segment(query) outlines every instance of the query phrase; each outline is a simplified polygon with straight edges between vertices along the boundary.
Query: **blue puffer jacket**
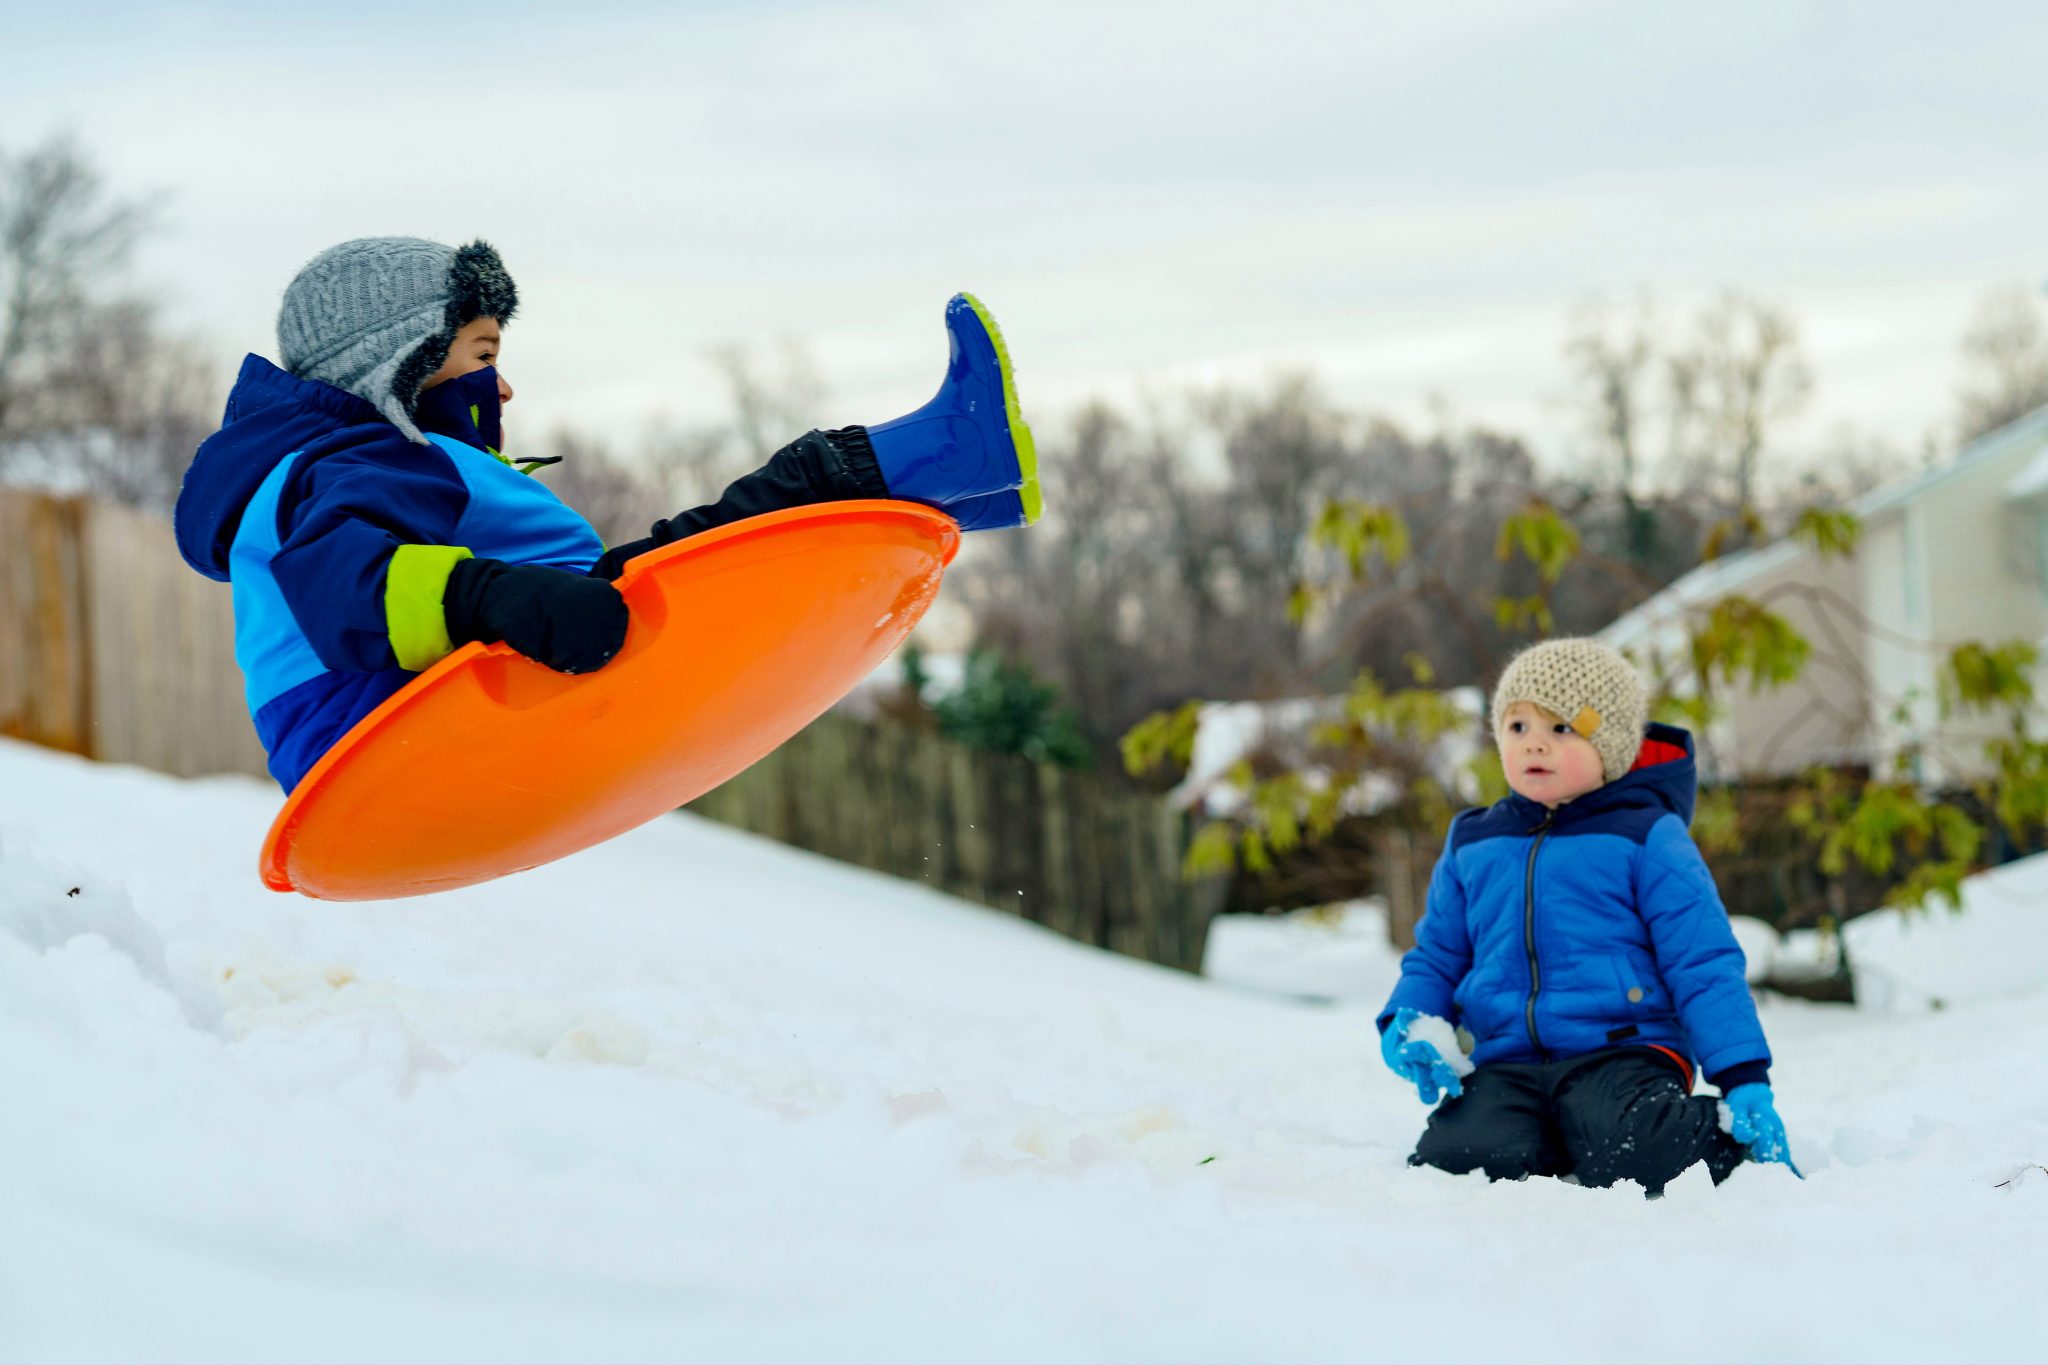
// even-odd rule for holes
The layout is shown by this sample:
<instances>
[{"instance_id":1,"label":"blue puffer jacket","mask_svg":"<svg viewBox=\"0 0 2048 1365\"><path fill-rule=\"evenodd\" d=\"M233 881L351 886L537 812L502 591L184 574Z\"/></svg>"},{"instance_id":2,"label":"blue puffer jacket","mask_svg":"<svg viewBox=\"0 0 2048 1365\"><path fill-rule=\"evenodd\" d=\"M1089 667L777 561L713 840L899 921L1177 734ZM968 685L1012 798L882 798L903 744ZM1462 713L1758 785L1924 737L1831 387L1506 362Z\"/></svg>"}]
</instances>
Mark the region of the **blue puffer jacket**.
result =
<instances>
[{"instance_id":1,"label":"blue puffer jacket","mask_svg":"<svg viewBox=\"0 0 2048 1365\"><path fill-rule=\"evenodd\" d=\"M550 491L499 455L497 373L487 367L422 394L417 421L430 443L413 443L366 402L332 386L299 379L252 354L245 360L218 432L202 443L181 487L174 520L178 546L192 568L234 586L236 645L249 707L274 776L288 791L347 730L452 648L440 607L447 579L458 559L471 556L587 571L604 549L594 530Z\"/></svg>"},{"instance_id":2,"label":"blue puffer jacket","mask_svg":"<svg viewBox=\"0 0 2048 1365\"><path fill-rule=\"evenodd\" d=\"M1456 817L1432 879L1415 946L1403 959L1401 978L1378 1022L1383 1031L1397 1009L1412 1008L1451 1020L1472 1034L1474 1063L1551 1061L1618 1045L1656 1046L1696 1061L1709 1080L1721 1088L1767 1079L1770 1054L1747 986L1742 955L1706 864L1688 834L1696 787L1692 739L1684 730L1652 724L1635 771L1553 811L1518 795Z\"/></svg>"}]
</instances>

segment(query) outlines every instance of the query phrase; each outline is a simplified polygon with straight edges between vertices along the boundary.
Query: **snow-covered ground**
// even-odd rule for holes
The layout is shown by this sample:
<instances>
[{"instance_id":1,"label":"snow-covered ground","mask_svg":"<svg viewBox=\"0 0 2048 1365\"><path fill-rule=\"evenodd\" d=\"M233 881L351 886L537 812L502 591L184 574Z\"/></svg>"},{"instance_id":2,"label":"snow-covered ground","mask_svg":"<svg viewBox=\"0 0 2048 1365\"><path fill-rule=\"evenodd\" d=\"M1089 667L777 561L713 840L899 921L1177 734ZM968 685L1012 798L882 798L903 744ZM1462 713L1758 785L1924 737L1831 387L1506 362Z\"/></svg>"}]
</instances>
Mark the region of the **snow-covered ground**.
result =
<instances>
[{"instance_id":1,"label":"snow-covered ground","mask_svg":"<svg viewBox=\"0 0 2048 1365\"><path fill-rule=\"evenodd\" d=\"M661 821L601 850L489 887L408 903L328 905L263 892L253 868L277 793L240 778L183 782L0 743L0 1357L9 1360L2037 1360L2048 1354L2048 1172L2048 1017L2048 867L2022 865L1978 882L1960 919L1860 924L1851 950L1894 983L1874 1008L1769 1005L1780 1101L1808 1179L1747 1167L1718 1192L1696 1170L1660 1201L1542 1181L1503 1186L1404 1167L1424 1111L1379 1065L1370 1019L1395 970L1370 916L1220 925L1206 982L1104 955L995 914L684 817Z\"/></svg>"}]
</instances>

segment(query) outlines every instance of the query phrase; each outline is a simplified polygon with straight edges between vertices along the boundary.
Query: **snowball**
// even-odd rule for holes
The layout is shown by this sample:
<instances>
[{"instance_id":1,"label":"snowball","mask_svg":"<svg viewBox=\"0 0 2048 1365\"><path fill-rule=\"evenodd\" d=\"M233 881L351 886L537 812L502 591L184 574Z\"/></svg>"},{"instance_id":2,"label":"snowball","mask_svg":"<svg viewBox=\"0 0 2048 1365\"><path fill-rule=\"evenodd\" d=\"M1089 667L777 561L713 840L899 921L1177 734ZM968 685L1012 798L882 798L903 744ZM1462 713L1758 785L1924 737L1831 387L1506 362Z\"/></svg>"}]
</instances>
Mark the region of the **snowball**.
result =
<instances>
[{"instance_id":1,"label":"snowball","mask_svg":"<svg viewBox=\"0 0 2048 1365\"><path fill-rule=\"evenodd\" d=\"M1432 1043L1455 1074L1460 1077L1471 1074L1475 1067L1460 1045L1455 1028L1448 1021L1434 1015L1420 1015L1410 1025L1406 1034L1407 1040Z\"/></svg>"}]
</instances>

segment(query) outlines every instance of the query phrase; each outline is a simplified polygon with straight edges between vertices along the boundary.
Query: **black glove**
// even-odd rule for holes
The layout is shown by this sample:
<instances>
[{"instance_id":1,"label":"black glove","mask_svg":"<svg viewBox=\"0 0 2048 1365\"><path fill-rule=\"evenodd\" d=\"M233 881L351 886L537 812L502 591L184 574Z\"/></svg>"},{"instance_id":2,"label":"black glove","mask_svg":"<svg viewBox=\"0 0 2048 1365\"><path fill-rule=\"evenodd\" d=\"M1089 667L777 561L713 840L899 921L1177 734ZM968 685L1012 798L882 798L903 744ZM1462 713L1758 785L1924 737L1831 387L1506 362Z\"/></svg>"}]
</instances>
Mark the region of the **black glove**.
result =
<instances>
[{"instance_id":1,"label":"black glove","mask_svg":"<svg viewBox=\"0 0 2048 1365\"><path fill-rule=\"evenodd\" d=\"M579 674L596 671L612 659L623 645L631 615L618 590L609 582L578 572L536 565L510 565L494 559L472 558L457 562L449 577L443 599L444 618L449 637L455 644L502 641L521 654L560 672Z\"/></svg>"}]
</instances>

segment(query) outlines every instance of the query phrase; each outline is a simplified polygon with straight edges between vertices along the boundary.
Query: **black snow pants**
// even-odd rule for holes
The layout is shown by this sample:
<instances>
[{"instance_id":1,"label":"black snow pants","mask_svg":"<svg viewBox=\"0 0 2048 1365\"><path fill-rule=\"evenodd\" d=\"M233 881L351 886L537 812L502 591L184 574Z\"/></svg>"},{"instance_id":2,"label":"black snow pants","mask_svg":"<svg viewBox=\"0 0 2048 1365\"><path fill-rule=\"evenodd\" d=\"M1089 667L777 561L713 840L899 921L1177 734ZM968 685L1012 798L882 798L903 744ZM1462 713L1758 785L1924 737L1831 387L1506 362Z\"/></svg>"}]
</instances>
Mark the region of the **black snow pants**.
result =
<instances>
[{"instance_id":1,"label":"black snow pants","mask_svg":"<svg viewBox=\"0 0 2048 1365\"><path fill-rule=\"evenodd\" d=\"M608 549L591 570L591 575L609 580L617 579L627 561L650 550L705 531L763 513L831 501L890 496L864 428L856 426L837 430L810 432L776 452L762 468L732 481L717 501L654 523L650 536Z\"/></svg>"},{"instance_id":2,"label":"black snow pants","mask_svg":"<svg viewBox=\"0 0 2048 1365\"><path fill-rule=\"evenodd\" d=\"M1583 1185L1603 1187L1631 1179L1653 1195L1693 1163L1704 1160L1717 1185L1745 1159L1746 1151L1719 1127L1716 1099L1687 1094L1687 1075L1672 1057L1645 1047L1611 1049L1546 1064L1496 1063L1481 1066L1464 1079L1463 1096L1446 1100L1433 1112L1410 1162L1461 1174L1481 1169L1492 1179L1569 1175Z\"/></svg>"}]
</instances>

